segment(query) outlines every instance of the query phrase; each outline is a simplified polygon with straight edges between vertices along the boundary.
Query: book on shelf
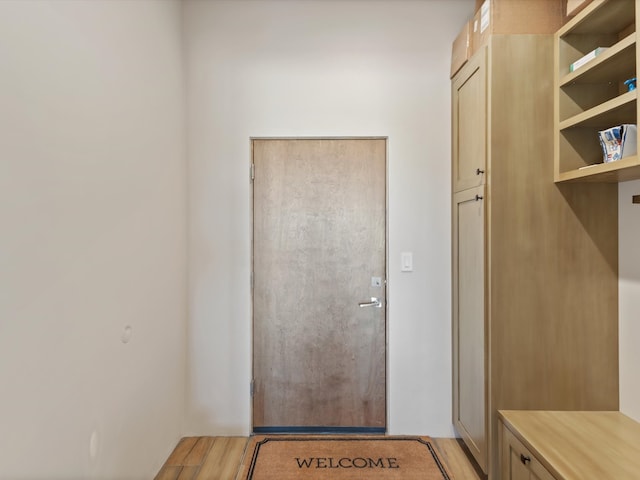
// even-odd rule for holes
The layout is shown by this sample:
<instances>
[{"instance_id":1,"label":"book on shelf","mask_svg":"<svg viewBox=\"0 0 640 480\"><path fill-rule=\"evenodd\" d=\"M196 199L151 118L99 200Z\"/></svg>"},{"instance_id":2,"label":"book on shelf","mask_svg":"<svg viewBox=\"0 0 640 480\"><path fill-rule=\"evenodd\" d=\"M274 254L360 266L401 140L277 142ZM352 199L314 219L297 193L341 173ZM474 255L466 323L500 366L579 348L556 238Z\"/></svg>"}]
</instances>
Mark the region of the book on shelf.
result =
<instances>
[{"instance_id":1,"label":"book on shelf","mask_svg":"<svg viewBox=\"0 0 640 480\"><path fill-rule=\"evenodd\" d=\"M608 49L608 47L598 47L579 59L572 63L569 67L569 72L573 72L586 64Z\"/></svg>"},{"instance_id":2,"label":"book on shelf","mask_svg":"<svg viewBox=\"0 0 640 480\"><path fill-rule=\"evenodd\" d=\"M603 162L606 163L614 161L637 154L637 125L633 124L624 124L622 125L613 127L598 132L598 136L603 152Z\"/></svg>"}]
</instances>

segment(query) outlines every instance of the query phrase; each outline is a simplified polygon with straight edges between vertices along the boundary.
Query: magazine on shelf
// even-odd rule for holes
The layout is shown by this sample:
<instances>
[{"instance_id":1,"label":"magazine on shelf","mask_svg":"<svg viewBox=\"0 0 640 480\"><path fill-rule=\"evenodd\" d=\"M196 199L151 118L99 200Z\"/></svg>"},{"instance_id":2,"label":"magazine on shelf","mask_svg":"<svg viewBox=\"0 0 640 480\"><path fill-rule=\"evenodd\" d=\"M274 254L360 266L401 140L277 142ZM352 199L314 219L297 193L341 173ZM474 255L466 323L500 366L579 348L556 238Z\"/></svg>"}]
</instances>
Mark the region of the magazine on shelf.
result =
<instances>
[{"instance_id":1,"label":"magazine on shelf","mask_svg":"<svg viewBox=\"0 0 640 480\"><path fill-rule=\"evenodd\" d=\"M606 163L614 161L637 154L637 126L634 124L624 124L622 125L613 127L598 132L599 139L603 152L603 162Z\"/></svg>"}]
</instances>

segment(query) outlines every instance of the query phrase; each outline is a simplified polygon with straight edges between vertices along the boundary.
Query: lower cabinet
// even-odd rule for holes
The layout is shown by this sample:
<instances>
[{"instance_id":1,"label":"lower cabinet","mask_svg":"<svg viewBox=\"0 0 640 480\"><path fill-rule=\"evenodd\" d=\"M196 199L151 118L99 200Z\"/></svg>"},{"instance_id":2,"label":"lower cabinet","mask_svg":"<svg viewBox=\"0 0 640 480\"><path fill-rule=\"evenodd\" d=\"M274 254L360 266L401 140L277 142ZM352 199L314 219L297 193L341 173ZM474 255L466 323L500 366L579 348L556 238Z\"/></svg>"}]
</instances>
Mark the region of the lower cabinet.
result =
<instances>
[{"instance_id":1,"label":"lower cabinet","mask_svg":"<svg viewBox=\"0 0 640 480\"><path fill-rule=\"evenodd\" d=\"M501 447L501 480L555 480L555 478L549 473L535 456L501 423L500 441Z\"/></svg>"},{"instance_id":2,"label":"lower cabinet","mask_svg":"<svg viewBox=\"0 0 640 480\"><path fill-rule=\"evenodd\" d=\"M640 478L640 423L618 411L549 411L501 410L498 414L499 475L500 480L635 480Z\"/></svg>"},{"instance_id":3,"label":"lower cabinet","mask_svg":"<svg viewBox=\"0 0 640 480\"><path fill-rule=\"evenodd\" d=\"M456 320L453 325L454 353L453 361L456 380L454 387L454 424L480 467L485 471L487 466L487 415L485 397L486 364L485 351L485 271L485 191L483 186L459 192L454 195L453 210L454 254L455 288L454 316Z\"/></svg>"}]
</instances>

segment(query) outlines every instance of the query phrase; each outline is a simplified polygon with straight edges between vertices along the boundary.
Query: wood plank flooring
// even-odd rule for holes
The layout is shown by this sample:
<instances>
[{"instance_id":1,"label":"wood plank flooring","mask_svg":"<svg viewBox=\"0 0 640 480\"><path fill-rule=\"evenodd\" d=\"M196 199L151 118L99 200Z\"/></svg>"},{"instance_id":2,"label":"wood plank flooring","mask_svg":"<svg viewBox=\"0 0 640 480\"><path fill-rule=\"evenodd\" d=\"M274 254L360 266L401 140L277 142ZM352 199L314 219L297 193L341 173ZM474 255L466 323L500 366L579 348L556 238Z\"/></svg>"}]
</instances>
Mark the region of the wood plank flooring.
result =
<instances>
[{"instance_id":1,"label":"wood plank flooring","mask_svg":"<svg viewBox=\"0 0 640 480\"><path fill-rule=\"evenodd\" d=\"M185 437L180 441L154 480L235 480L245 452L248 441L248 437ZM433 441L442 460L446 463L455 480L483 480L484 476L480 476L456 439L448 439L438 438Z\"/></svg>"}]
</instances>

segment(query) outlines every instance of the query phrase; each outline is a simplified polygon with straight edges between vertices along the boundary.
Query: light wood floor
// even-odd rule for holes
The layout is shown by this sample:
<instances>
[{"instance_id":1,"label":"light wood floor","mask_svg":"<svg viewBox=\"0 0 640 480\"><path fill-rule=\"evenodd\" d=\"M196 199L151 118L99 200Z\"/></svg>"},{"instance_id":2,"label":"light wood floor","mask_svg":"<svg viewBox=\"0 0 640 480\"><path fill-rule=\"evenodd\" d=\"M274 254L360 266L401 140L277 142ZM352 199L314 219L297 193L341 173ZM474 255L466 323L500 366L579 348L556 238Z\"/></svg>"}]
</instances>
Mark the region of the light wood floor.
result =
<instances>
[{"instance_id":1,"label":"light wood floor","mask_svg":"<svg viewBox=\"0 0 640 480\"><path fill-rule=\"evenodd\" d=\"M154 480L235 480L238 471L242 461L248 441L248 437L184 437L178 444ZM447 465L455 480L482 480L456 439L432 439L440 457Z\"/></svg>"}]
</instances>

